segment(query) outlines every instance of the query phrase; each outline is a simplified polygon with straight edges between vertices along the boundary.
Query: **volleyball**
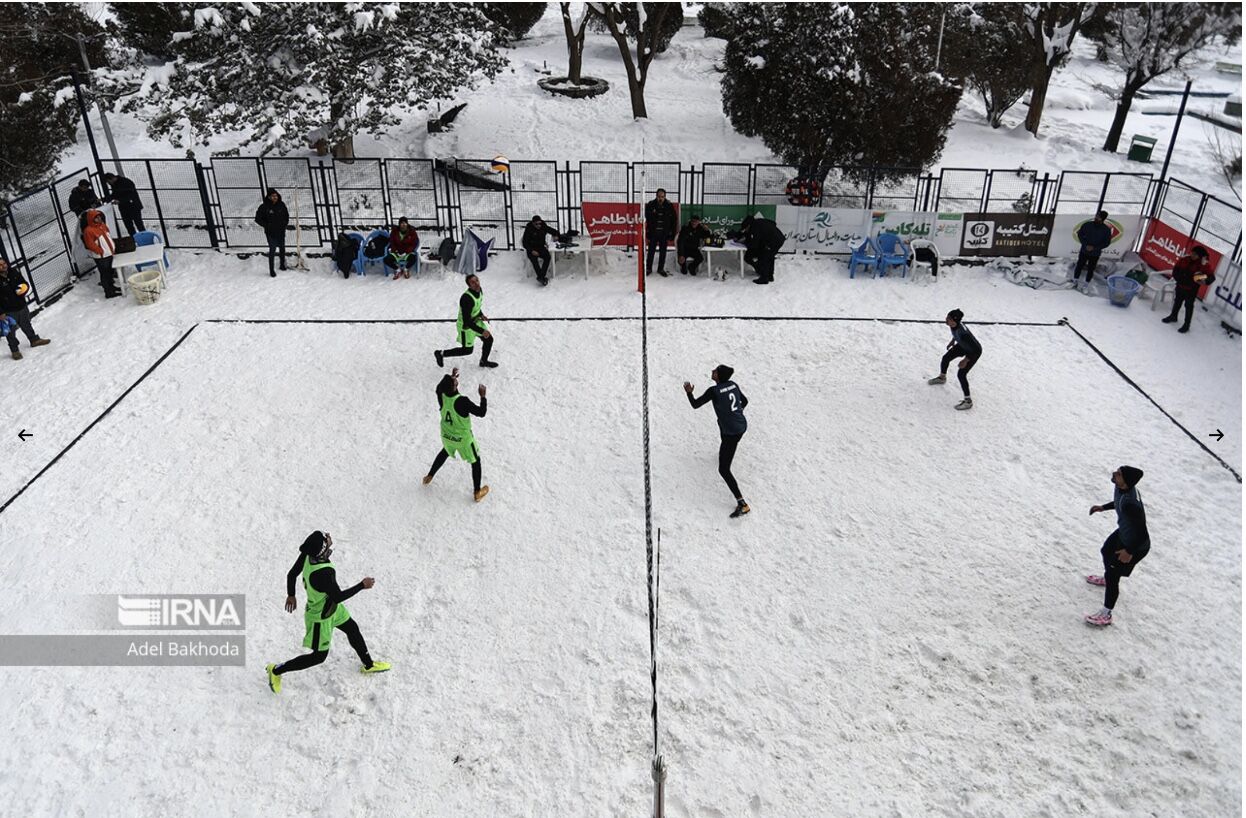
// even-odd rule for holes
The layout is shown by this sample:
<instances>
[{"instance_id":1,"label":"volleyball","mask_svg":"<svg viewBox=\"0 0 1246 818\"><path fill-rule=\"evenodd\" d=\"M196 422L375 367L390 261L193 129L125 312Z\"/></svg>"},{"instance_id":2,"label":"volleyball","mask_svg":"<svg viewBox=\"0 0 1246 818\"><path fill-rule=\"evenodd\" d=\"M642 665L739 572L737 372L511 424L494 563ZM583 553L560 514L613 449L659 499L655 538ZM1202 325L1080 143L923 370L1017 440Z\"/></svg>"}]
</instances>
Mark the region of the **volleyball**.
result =
<instances>
[{"instance_id":1,"label":"volleyball","mask_svg":"<svg viewBox=\"0 0 1246 818\"><path fill-rule=\"evenodd\" d=\"M490 165L491 170L495 173L501 174L509 172L510 168L510 162L505 156L499 155L493 158Z\"/></svg>"}]
</instances>

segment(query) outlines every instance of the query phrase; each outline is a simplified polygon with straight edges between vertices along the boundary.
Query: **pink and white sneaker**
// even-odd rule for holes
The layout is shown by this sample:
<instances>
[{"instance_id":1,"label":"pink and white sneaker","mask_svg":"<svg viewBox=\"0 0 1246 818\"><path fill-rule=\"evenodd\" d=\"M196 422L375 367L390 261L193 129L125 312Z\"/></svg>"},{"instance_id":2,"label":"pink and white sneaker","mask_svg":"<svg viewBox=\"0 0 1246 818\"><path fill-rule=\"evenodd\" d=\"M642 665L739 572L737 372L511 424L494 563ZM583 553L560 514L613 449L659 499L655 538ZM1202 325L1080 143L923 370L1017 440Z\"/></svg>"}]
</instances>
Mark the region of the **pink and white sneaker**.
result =
<instances>
[{"instance_id":1,"label":"pink and white sneaker","mask_svg":"<svg viewBox=\"0 0 1246 818\"><path fill-rule=\"evenodd\" d=\"M1088 575L1086 578L1086 582L1094 586L1103 587L1106 585L1106 581L1103 576L1095 575Z\"/></svg>"},{"instance_id":2,"label":"pink and white sneaker","mask_svg":"<svg viewBox=\"0 0 1246 818\"><path fill-rule=\"evenodd\" d=\"M1112 617L1110 612L1105 612L1101 611L1094 614L1089 614L1085 616L1085 622L1089 625L1097 627L1104 627L1112 625Z\"/></svg>"}]
</instances>

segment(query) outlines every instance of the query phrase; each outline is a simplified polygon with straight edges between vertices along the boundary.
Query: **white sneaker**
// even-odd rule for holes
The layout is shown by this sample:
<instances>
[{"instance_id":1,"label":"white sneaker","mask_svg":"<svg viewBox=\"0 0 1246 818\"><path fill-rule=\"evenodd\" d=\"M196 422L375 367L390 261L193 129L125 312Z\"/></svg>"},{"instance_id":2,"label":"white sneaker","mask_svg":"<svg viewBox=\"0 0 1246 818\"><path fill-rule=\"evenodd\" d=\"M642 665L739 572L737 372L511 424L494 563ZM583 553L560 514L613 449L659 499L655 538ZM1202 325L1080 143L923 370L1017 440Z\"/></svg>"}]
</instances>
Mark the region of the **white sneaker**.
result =
<instances>
[{"instance_id":1,"label":"white sneaker","mask_svg":"<svg viewBox=\"0 0 1246 818\"><path fill-rule=\"evenodd\" d=\"M973 408L973 403L971 397L966 397L954 407L959 410L967 410Z\"/></svg>"}]
</instances>

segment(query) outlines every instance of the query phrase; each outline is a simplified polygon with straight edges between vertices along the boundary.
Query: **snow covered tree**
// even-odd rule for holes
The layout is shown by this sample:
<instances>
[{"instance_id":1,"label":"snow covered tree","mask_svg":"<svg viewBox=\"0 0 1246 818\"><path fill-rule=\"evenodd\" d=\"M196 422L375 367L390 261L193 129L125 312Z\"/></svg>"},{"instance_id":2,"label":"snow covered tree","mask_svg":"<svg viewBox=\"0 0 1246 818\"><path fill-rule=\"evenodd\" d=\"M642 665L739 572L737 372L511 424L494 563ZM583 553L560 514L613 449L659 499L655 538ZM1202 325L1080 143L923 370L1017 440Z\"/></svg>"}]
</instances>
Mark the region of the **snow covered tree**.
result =
<instances>
[{"instance_id":1,"label":"snow covered tree","mask_svg":"<svg viewBox=\"0 0 1246 818\"><path fill-rule=\"evenodd\" d=\"M487 17L505 31L508 40L521 40L541 18L545 13L547 4L526 2L506 2L502 3L479 3L481 9Z\"/></svg>"},{"instance_id":2,"label":"snow covered tree","mask_svg":"<svg viewBox=\"0 0 1246 818\"><path fill-rule=\"evenodd\" d=\"M1031 71L1027 61L1026 20L1022 6L1015 3L960 3L952 5L933 7L931 13L946 13L941 72L962 82L982 98L988 122L992 128L999 128L1004 114L1018 102L1030 88Z\"/></svg>"},{"instance_id":3,"label":"snow covered tree","mask_svg":"<svg viewBox=\"0 0 1246 818\"><path fill-rule=\"evenodd\" d=\"M665 50L682 24L682 3L595 3L589 5L601 19L616 43L627 73L633 117L637 119L647 118L644 92L650 66L655 56ZM634 43L636 53L633 57L629 39ZM672 29L672 20L676 21Z\"/></svg>"},{"instance_id":4,"label":"snow covered tree","mask_svg":"<svg viewBox=\"0 0 1246 818\"><path fill-rule=\"evenodd\" d=\"M702 5L697 17L706 37L711 37L723 39L730 39L730 22L732 18L728 9L729 4L720 2L710 2Z\"/></svg>"},{"instance_id":5,"label":"snow covered tree","mask_svg":"<svg viewBox=\"0 0 1246 818\"><path fill-rule=\"evenodd\" d=\"M1031 96L1025 124L1026 129L1037 137L1050 80L1056 69L1066 62L1071 52L1072 44L1082 26L1097 12L1095 3L1040 2L1021 4L1026 18L1025 39L1029 46L1029 65L1031 72Z\"/></svg>"},{"instance_id":6,"label":"snow covered tree","mask_svg":"<svg viewBox=\"0 0 1246 818\"><path fill-rule=\"evenodd\" d=\"M74 142L80 115L74 97L71 72L83 70L77 37L81 35L89 59L97 65L104 61L103 28L84 14L78 4L0 3L0 51L5 57L0 63L0 124L4 134L0 141L0 191L10 194L45 180L52 174L61 151Z\"/></svg>"},{"instance_id":7,"label":"snow covered tree","mask_svg":"<svg viewBox=\"0 0 1246 818\"><path fill-rule=\"evenodd\" d=\"M168 78L127 103L128 108L141 111L148 102L155 105L148 132L181 147L186 126L194 139L205 143L215 134L233 131L245 133L241 146L257 144L262 152L287 152L301 148L309 134L323 135L339 156L353 156L353 137L361 132L379 136L402 121L405 115L451 97L480 78L496 77L506 62L498 50L498 28L476 7L466 3L294 3L244 4L200 5L193 14L193 30L176 36L174 69Z\"/></svg>"},{"instance_id":8,"label":"snow covered tree","mask_svg":"<svg viewBox=\"0 0 1246 818\"><path fill-rule=\"evenodd\" d=\"M113 25L118 40L125 45L164 61L173 58L173 33L188 30L195 5L189 3L132 2L116 2L109 5L115 19Z\"/></svg>"},{"instance_id":9,"label":"snow covered tree","mask_svg":"<svg viewBox=\"0 0 1246 818\"><path fill-rule=\"evenodd\" d=\"M851 166L845 173L858 179L870 173L863 166L912 168L930 166L940 154L962 89L931 70L937 41L937 15L933 32L919 4L756 4L731 5L731 33L724 56L725 74L722 83L724 109L736 130L747 136L757 136L785 162L797 167L801 177L823 181L830 166ZM883 177L904 175L899 171L881 171Z\"/></svg>"},{"instance_id":10,"label":"snow covered tree","mask_svg":"<svg viewBox=\"0 0 1246 818\"><path fill-rule=\"evenodd\" d=\"M568 80L573 84L580 84L582 76L582 61L588 16L587 4L583 5L578 16L573 16L571 8L572 4L568 2L559 3L567 45L569 66L568 71Z\"/></svg>"},{"instance_id":11,"label":"snow covered tree","mask_svg":"<svg viewBox=\"0 0 1246 818\"><path fill-rule=\"evenodd\" d=\"M1103 150L1116 152L1135 95L1150 81L1182 66L1192 54L1222 36L1230 43L1241 37L1241 3L1123 3L1107 5L1100 34L1109 61L1124 72L1124 82Z\"/></svg>"}]
</instances>

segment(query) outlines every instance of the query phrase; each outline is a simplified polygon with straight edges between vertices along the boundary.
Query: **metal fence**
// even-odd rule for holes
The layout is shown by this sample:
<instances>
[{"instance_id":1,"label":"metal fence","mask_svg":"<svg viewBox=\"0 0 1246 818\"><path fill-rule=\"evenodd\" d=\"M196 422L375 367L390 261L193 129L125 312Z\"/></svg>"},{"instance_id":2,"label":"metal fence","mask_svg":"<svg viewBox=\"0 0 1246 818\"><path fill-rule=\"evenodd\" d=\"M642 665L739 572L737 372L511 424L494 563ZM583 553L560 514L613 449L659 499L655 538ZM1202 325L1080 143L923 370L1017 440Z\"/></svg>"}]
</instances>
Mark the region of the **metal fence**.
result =
<instances>
[{"instance_id":1,"label":"metal fence","mask_svg":"<svg viewBox=\"0 0 1246 818\"><path fill-rule=\"evenodd\" d=\"M146 206L142 214L149 229L157 229L170 247L255 249L267 246L261 229L253 218L268 187L280 189L305 248L324 248L342 229L366 233L406 215L428 246L439 235L461 240L468 229L495 240L497 249L515 249L524 223L536 213L563 230L584 230L582 202L639 202L661 186L671 200L684 206L722 204L776 205L789 203L788 184L799 175L795 167L780 164L643 162L603 161L515 161L501 174L488 161L475 159L373 158L336 159L217 157L203 166L191 159L124 159L121 171L133 180ZM1114 214L1153 216L1235 258L1241 254L1241 209L1176 179L1160 183L1146 173L1067 171L1054 176L1029 169L947 168L926 174L915 168L857 168L831 167L823 184L822 207L903 211L1085 213L1105 209ZM79 178L88 178L101 190L95 175L84 169L25 193L9 203L0 231L0 252L29 269L36 300L42 301L63 290L89 261L82 257L76 220L66 207L66 195Z\"/></svg>"}]
</instances>

